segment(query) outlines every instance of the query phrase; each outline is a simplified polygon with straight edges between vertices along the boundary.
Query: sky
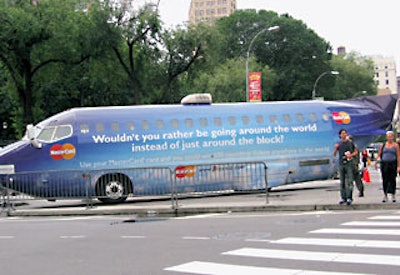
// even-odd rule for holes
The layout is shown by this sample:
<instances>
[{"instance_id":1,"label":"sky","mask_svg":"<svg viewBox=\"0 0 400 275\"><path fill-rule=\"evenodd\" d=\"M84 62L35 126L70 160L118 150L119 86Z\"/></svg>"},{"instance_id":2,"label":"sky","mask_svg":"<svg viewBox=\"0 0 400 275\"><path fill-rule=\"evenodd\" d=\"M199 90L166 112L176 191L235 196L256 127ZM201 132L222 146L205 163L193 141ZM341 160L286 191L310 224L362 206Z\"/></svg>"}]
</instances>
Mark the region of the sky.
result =
<instances>
[{"instance_id":1,"label":"sky","mask_svg":"<svg viewBox=\"0 0 400 275\"><path fill-rule=\"evenodd\" d=\"M400 73L400 36L397 31L400 21L398 18L397 0L381 0L377 1L369 0L337 0L333 1L319 0L237 0L237 9L262 9L276 11L279 15L287 13L296 19L301 20L306 24L308 28L312 29L321 37L330 43L336 51L337 47L344 46L347 52L355 51L363 55L380 55L386 57L394 57L396 61L398 76ZM160 0L160 4L159 8L162 21L168 26L175 26L188 20L190 0ZM142 0L141 1L156 2L159 0Z\"/></svg>"}]
</instances>

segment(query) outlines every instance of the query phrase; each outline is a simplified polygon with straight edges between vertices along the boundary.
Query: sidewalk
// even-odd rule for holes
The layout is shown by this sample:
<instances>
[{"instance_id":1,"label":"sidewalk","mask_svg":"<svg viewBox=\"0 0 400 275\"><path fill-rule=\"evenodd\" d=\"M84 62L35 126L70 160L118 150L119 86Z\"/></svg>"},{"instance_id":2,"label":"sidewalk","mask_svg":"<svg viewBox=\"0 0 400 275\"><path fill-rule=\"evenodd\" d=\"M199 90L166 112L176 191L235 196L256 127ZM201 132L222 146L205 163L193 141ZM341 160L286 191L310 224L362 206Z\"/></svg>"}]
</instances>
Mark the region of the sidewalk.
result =
<instances>
[{"instance_id":1,"label":"sidewalk","mask_svg":"<svg viewBox=\"0 0 400 275\"><path fill-rule=\"evenodd\" d=\"M127 215L150 216L178 216L211 213L249 212L266 211L313 211L336 210L359 210L382 209L400 209L400 202L391 202L382 203L383 196L380 172L369 166L371 183L365 184L364 197L359 198L357 189L354 185L353 200L353 205L339 205L339 179L331 180L315 181L272 188L272 192L233 193L214 196L200 196L188 198L179 198L174 202L168 197L154 199L148 198L129 198L125 203L114 205L105 205L94 201L92 207L88 207L87 202L74 200L52 202L44 201L27 201L25 205L17 206L5 215L12 216L52 216L75 215Z\"/></svg>"}]
</instances>

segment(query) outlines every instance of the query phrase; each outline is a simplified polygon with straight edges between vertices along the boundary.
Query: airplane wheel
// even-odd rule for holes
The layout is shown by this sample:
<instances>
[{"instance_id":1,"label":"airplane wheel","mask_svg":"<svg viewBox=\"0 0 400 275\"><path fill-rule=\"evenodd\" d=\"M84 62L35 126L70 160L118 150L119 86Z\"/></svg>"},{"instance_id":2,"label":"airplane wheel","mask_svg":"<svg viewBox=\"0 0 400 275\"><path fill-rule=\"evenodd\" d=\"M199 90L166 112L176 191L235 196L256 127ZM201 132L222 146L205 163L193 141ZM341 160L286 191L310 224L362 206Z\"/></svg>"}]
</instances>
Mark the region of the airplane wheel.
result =
<instances>
[{"instance_id":1,"label":"airplane wheel","mask_svg":"<svg viewBox=\"0 0 400 275\"><path fill-rule=\"evenodd\" d=\"M105 203L118 203L122 202L126 200L130 192L130 188L131 184L130 180L127 176L120 174L108 174L110 175L105 175L100 178L97 183L96 188L96 193L99 200Z\"/></svg>"}]
</instances>

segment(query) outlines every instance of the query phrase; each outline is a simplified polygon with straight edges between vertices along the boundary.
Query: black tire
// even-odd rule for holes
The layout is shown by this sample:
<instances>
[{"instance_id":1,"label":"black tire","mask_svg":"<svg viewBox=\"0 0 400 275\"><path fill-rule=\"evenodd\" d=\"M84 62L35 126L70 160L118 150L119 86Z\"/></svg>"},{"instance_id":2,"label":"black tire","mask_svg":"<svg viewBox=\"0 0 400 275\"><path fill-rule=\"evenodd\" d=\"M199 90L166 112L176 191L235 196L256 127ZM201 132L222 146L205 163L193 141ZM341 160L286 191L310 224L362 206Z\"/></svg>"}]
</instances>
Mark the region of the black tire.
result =
<instances>
[{"instance_id":1,"label":"black tire","mask_svg":"<svg viewBox=\"0 0 400 275\"><path fill-rule=\"evenodd\" d=\"M96 194L98 198L101 202L108 203L119 203L124 202L132 191L132 185L130 179L126 175L120 174L108 174L103 176L96 182Z\"/></svg>"}]
</instances>

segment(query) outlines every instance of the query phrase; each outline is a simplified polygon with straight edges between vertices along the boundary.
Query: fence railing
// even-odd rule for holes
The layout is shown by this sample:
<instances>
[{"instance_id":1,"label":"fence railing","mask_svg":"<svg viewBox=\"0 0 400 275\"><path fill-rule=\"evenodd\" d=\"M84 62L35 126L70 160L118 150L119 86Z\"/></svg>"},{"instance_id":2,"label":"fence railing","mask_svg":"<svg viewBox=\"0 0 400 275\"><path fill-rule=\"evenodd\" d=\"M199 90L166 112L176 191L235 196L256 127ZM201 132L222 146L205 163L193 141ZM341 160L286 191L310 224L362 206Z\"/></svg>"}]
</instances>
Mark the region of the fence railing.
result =
<instances>
[{"instance_id":1,"label":"fence railing","mask_svg":"<svg viewBox=\"0 0 400 275\"><path fill-rule=\"evenodd\" d=\"M15 209L15 205L19 202L28 202L32 200L65 200L76 199L85 200L88 208L92 207L94 199L106 202L117 202L122 201L131 194L135 196L170 196L172 209L179 209L178 199L201 195L216 195L228 192L258 190L265 190L266 198L268 204L268 192L267 165L263 162L238 162L236 163L196 164L167 167L147 167L124 169L62 171L64 170L53 171L31 172L10 174L3 178L0 187L3 212L9 213Z\"/></svg>"}]
</instances>

